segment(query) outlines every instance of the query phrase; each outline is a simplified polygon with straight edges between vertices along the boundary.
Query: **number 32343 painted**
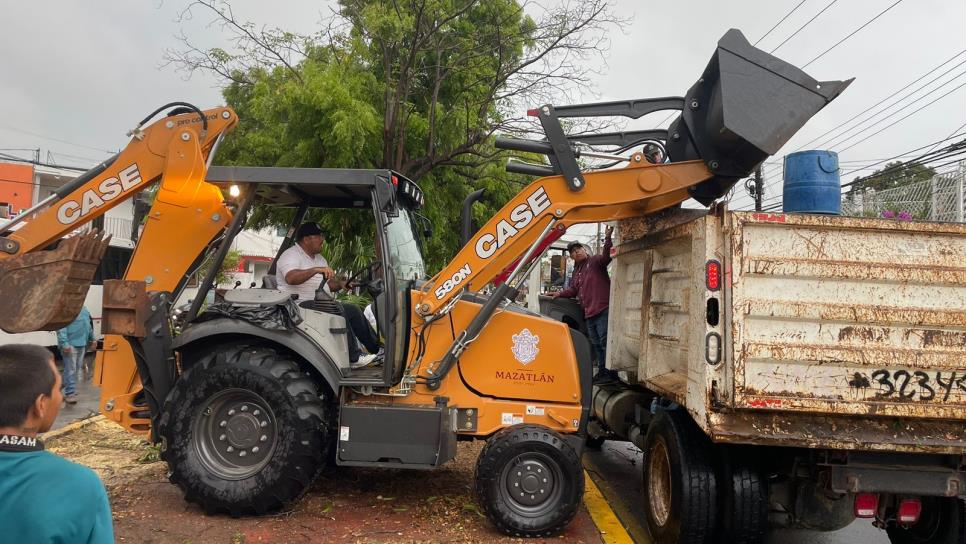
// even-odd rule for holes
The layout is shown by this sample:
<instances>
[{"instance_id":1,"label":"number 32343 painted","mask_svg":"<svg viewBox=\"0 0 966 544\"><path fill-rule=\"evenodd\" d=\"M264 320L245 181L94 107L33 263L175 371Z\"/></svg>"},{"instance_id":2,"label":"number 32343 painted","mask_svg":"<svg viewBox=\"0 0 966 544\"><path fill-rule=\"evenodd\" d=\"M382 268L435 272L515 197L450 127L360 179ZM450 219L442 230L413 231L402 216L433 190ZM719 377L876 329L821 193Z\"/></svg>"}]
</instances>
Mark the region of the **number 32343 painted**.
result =
<instances>
[{"instance_id":1,"label":"number 32343 painted","mask_svg":"<svg viewBox=\"0 0 966 544\"><path fill-rule=\"evenodd\" d=\"M879 386L875 394L875 398L886 399L893 398L897 400L914 401L931 401L946 402L954 395L966 393L966 373L936 371L932 373L917 371L879 369L872 372L869 378ZM849 381L852 386L856 386L856 378ZM874 385L865 380L860 380L869 386Z\"/></svg>"}]
</instances>

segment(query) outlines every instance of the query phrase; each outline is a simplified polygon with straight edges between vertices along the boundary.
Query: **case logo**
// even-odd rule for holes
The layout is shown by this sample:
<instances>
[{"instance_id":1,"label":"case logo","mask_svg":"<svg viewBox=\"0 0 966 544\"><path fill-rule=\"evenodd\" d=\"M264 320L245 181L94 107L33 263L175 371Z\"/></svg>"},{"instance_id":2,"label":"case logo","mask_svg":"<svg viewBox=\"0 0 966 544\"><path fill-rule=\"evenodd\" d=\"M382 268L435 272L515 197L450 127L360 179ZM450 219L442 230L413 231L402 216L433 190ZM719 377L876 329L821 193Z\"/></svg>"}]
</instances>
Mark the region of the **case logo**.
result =
<instances>
[{"instance_id":1,"label":"case logo","mask_svg":"<svg viewBox=\"0 0 966 544\"><path fill-rule=\"evenodd\" d=\"M513 345L511 350L516 360L522 364L527 365L534 361L540 350L536 347L539 342L539 337L533 334L525 327L519 334L512 335Z\"/></svg>"}]
</instances>

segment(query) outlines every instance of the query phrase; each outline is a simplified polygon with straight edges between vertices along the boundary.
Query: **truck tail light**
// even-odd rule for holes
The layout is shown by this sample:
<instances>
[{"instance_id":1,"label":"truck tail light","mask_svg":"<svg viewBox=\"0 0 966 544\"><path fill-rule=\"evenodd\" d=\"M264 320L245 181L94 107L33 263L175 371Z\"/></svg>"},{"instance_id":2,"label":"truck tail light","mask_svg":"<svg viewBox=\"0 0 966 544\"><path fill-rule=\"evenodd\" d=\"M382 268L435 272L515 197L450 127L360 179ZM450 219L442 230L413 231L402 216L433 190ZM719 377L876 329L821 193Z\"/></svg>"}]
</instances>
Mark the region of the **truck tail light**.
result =
<instances>
[{"instance_id":1,"label":"truck tail light","mask_svg":"<svg viewBox=\"0 0 966 544\"><path fill-rule=\"evenodd\" d=\"M720 290L721 276L721 265L719 261L715 260L709 260L706 264L706 285L708 290L715 291Z\"/></svg>"},{"instance_id":2,"label":"truck tail light","mask_svg":"<svg viewBox=\"0 0 966 544\"><path fill-rule=\"evenodd\" d=\"M903 499L899 504L897 516L899 523L909 525L917 523L920 517L922 509L921 502L919 499L913 498L915 499Z\"/></svg>"},{"instance_id":3,"label":"truck tail light","mask_svg":"<svg viewBox=\"0 0 966 544\"><path fill-rule=\"evenodd\" d=\"M860 493L855 496L854 509L855 516L858 518L871 518L875 517L878 507L878 495L873 493Z\"/></svg>"}]
</instances>

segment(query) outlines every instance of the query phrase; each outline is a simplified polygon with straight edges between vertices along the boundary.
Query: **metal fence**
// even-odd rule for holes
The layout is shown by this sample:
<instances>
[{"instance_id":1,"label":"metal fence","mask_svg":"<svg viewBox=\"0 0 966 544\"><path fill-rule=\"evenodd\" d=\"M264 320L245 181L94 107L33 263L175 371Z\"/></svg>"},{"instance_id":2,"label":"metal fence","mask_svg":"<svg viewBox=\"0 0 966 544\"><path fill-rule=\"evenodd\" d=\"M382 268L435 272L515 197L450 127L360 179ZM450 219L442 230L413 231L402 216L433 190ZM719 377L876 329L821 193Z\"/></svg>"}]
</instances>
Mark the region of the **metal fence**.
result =
<instances>
[{"instance_id":1,"label":"metal fence","mask_svg":"<svg viewBox=\"0 0 966 544\"><path fill-rule=\"evenodd\" d=\"M842 207L842 215L874 217L894 217L902 219L909 219L964 222L964 189L966 189L966 169L960 168L955 171L934 176L930 180L878 191L870 189L843 194Z\"/></svg>"}]
</instances>

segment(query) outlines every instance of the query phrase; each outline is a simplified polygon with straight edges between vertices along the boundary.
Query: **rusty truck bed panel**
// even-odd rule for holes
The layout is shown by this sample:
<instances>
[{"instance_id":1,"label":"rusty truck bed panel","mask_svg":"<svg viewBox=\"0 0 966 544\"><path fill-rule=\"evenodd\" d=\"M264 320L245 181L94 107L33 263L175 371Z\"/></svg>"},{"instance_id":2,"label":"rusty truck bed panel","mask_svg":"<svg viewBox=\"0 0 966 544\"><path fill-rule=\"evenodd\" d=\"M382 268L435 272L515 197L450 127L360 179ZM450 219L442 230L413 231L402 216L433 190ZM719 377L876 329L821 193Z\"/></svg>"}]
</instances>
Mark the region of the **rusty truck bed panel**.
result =
<instances>
[{"instance_id":1,"label":"rusty truck bed panel","mask_svg":"<svg viewBox=\"0 0 966 544\"><path fill-rule=\"evenodd\" d=\"M966 419L966 229L963 225L806 215L743 213L729 213L730 273L735 407L830 414L857 414L919 418Z\"/></svg>"},{"instance_id":2,"label":"rusty truck bed panel","mask_svg":"<svg viewBox=\"0 0 966 544\"><path fill-rule=\"evenodd\" d=\"M626 378L686 407L698 424L714 441L811 447L966 454L966 258L966 225L809 215L716 211L673 210L647 218L622 222L612 273L611 305L607 353L609 367L626 372ZM724 274L720 292L707 289L704 265L710 260L721 261ZM708 299L720 302L720 323L714 325L708 314ZM720 360L708 355L708 338L721 337Z\"/></svg>"},{"instance_id":3,"label":"rusty truck bed panel","mask_svg":"<svg viewBox=\"0 0 966 544\"><path fill-rule=\"evenodd\" d=\"M813 414L763 411L746 412L713 413L708 417L712 436L714 442L812 448L822 448L850 450L907 452L963 455L966 442L966 427L960 421L940 420L912 420L893 418L874 418L850 416L818 416Z\"/></svg>"}]
</instances>

